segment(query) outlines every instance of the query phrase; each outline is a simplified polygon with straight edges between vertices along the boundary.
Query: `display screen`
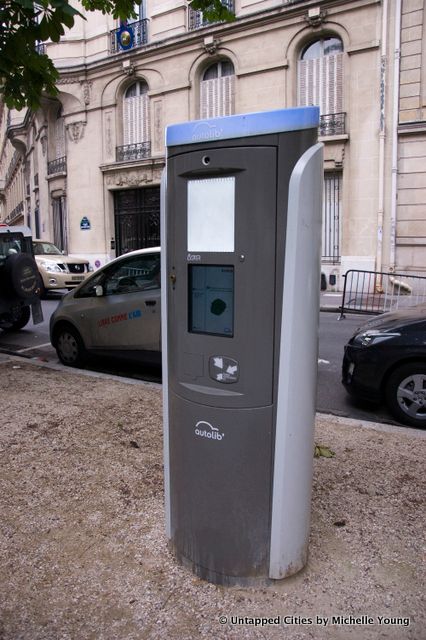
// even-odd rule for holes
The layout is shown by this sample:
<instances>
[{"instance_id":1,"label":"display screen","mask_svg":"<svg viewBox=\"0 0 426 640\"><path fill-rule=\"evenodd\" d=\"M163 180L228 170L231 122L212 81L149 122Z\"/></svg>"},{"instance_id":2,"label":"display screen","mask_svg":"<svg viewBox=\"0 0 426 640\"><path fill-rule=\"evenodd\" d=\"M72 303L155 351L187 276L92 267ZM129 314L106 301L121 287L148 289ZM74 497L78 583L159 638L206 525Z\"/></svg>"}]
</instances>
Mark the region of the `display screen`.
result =
<instances>
[{"instance_id":1,"label":"display screen","mask_svg":"<svg viewBox=\"0 0 426 640\"><path fill-rule=\"evenodd\" d=\"M233 252L235 241L235 177L221 177L215 178L188 180L187 247L188 252Z\"/></svg>"},{"instance_id":2,"label":"display screen","mask_svg":"<svg viewBox=\"0 0 426 640\"><path fill-rule=\"evenodd\" d=\"M232 337L234 333L234 267L222 265L189 265L189 331L193 333L200 333Z\"/></svg>"}]
</instances>

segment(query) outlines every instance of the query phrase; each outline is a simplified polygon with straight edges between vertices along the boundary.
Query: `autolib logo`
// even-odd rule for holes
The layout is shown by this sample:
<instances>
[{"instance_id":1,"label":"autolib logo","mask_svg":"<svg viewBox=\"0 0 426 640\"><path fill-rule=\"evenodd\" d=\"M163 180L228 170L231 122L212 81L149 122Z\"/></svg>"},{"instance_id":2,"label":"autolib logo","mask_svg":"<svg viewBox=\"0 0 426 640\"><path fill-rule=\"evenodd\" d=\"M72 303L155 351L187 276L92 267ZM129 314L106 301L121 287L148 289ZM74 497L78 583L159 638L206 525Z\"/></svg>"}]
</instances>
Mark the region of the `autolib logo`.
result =
<instances>
[{"instance_id":1,"label":"autolib logo","mask_svg":"<svg viewBox=\"0 0 426 640\"><path fill-rule=\"evenodd\" d=\"M201 420L196 423L195 428L195 434L200 437L206 438L208 439L221 441L224 437L224 433L219 433L219 429L212 426L209 422Z\"/></svg>"},{"instance_id":2,"label":"autolib logo","mask_svg":"<svg viewBox=\"0 0 426 640\"><path fill-rule=\"evenodd\" d=\"M208 122L202 122L197 124L194 128L192 138L193 142L208 141L217 139L221 137L223 133L222 129L218 128L216 124L211 124Z\"/></svg>"}]
</instances>

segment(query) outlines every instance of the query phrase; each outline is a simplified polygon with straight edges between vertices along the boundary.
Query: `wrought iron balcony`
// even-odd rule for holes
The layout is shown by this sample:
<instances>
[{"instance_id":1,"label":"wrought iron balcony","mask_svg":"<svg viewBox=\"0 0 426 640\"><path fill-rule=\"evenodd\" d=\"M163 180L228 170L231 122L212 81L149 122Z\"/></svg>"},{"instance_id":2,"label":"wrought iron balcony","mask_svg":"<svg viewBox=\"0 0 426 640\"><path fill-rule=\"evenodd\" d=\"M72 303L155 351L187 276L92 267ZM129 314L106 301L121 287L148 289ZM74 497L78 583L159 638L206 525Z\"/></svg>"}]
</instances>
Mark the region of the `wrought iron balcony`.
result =
<instances>
[{"instance_id":1,"label":"wrought iron balcony","mask_svg":"<svg viewBox=\"0 0 426 640\"><path fill-rule=\"evenodd\" d=\"M189 7L188 20L188 29L193 30L197 29L212 23L207 20L203 18L203 11L194 10ZM222 0L221 4L228 9L231 13L235 13L235 5L234 0Z\"/></svg>"},{"instance_id":2,"label":"wrought iron balcony","mask_svg":"<svg viewBox=\"0 0 426 640\"><path fill-rule=\"evenodd\" d=\"M319 133L320 136L327 136L344 135L346 132L345 121L346 113L342 112L342 113L329 114L320 116L320 120Z\"/></svg>"},{"instance_id":3,"label":"wrought iron balcony","mask_svg":"<svg viewBox=\"0 0 426 640\"><path fill-rule=\"evenodd\" d=\"M67 166L66 157L62 157L51 161L47 163L47 175L51 175L59 173L66 173L67 171Z\"/></svg>"},{"instance_id":4,"label":"wrought iron balcony","mask_svg":"<svg viewBox=\"0 0 426 640\"><path fill-rule=\"evenodd\" d=\"M151 153L151 142L143 142L139 143L131 144L121 146L116 148L116 162L125 161L135 161L143 159L150 157Z\"/></svg>"},{"instance_id":5,"label":"wrought iron balcony","mask_svg":"<svg viewBox=\"0 0 426 640\"><path fill-rule=\"evenodd\" d=\"M125 51L145 45L148 39L148 19L144 19L128 24L123 24L118 28L110 32L110 53L114 54L116 53Z\"/></svg>"}]
</instances>

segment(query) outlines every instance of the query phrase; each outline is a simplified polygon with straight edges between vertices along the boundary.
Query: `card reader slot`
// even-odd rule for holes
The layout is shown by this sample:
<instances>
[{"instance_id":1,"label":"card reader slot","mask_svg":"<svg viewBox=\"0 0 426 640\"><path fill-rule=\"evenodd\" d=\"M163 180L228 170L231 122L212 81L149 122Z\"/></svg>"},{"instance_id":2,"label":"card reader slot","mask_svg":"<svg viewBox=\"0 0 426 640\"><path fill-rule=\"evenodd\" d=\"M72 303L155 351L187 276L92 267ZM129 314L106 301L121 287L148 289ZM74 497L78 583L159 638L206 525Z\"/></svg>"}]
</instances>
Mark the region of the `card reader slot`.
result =
<instances>
[{"instance_id":1,"label":"card reader slot","mask_svg":"<svg viewBox=\"0 0 426 640\"><path fill-rule=\"evenodd\" d=\"M240 396L244 395L244 394L237 392L226 390L224 389L214 388L202 385L198 385L189 383L184 383L180 382L179 384L189 390L192 391L203 394L208 395L233 397Z\"/></svg>"}]
</instances>

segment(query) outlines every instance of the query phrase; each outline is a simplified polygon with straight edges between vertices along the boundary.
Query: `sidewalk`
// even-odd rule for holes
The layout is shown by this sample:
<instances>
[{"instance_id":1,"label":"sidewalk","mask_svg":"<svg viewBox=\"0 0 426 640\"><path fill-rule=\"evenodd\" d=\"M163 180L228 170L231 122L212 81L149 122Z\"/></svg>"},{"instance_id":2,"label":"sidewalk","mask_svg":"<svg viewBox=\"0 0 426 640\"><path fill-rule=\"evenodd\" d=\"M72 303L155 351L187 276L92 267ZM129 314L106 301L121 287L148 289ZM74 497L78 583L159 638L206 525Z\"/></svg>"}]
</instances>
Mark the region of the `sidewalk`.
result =
<instances>
[{"instance_id":1,"label":"sidewalk","mask_svg":"<svg viewBox=\"0 0 426 640\"><path fill-rule=\"evenodd\" d=\"M161 390L158 385L118 379L108 375L61 369L56 365L0 355L0 387L7 402L3 404L0 443L0 640L96 640L277 638L288 640L356 639L419 640L423 637L426 619L423 595L426 575L421 555L425 516L424 468L426 433L412 429L368 423L317 414L316 442L332 448L336 457L314 459L310 552L307 568L290 579L254 588L224 588L204 583L174 562L164 535ZM270 625L254 627L254 617L271 617Z\"/></svg>"}]
</instances>

